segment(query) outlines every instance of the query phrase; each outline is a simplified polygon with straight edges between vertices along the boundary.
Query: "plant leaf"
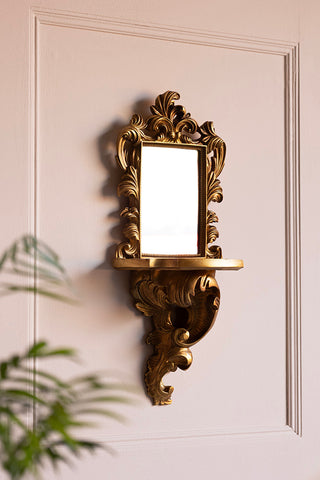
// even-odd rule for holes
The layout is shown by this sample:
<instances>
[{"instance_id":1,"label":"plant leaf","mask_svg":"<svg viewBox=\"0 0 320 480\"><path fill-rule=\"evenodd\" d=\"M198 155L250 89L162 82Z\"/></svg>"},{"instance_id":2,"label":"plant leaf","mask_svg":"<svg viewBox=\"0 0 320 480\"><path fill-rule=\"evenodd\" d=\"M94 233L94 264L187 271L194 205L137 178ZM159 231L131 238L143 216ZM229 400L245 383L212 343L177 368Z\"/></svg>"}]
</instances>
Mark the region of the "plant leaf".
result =
<instances>
[{"instance_id":1,"label":"plant leaf","mask_svg":"<svg viewBox=\"0 0 320 480\"><path fill-rule=\"evenodd\" d=\"M46 402L37 396L32 394L29 392L19 389L6 389L5 391L1 390L0 393L0 399L4 397L6 398L13 399L16 397L20 398L21 397L32 400L43 405L46 405Z\"/></svg>"}]
</instances>

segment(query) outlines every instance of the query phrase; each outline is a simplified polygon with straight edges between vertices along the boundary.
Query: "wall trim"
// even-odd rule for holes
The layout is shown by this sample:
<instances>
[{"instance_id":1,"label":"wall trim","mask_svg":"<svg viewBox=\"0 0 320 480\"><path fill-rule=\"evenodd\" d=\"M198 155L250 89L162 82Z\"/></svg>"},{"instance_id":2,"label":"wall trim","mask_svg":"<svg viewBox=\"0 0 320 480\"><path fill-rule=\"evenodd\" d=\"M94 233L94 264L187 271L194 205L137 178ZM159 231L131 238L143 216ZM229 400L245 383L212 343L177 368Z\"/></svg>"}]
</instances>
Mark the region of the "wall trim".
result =
<instances>
[{"instance_id":1,"label":"wall trim","mask_svg":"<svg viewBox=\"0 0 320 480\"><path fill-rule=\"evenodd\" d=\"M182 441L186 443L192 441L193 447L196 441L198 446L206 446L208 442L216 442L220 444L228 441L228 439L257 437L264 438L265 435L271 436L276 435L298 438L297 436L289 426L278 427L262 426L252 427L217 429L213 432L211 429L205 430L198 430L194 429L186 430L180 430L174 434L164 431L146 435L134 435L126 434L122 435L110 434L100 434L94 433L96 440L102 443L113 447L118 451L127 448L139 448L147 445L175 443L181 444Z\"/></svg>"},{"instance_id":2,"label":"wall trim","mask_svg":"<svg viewBox=\"0 0 320 480\"><path fill-rule=\"evenodd\" d=\"M299 45L295 45L284 57L285 65L285 187L286 229L286 310L287 342L286 348L287 352L286 368L287 372L287 423L298 435L302 436L302 395L301 372L301 275L300 210L300 137L299 133L300 124L299 105L300 101L299 94L300 87L299 80L300 67L299 58Z\"/></svg>"},{"instance_id":3,"label":"wall trim","mask_svg":"<svg viewBox=\"0 0 320 480\"><path fill-rule=\"evenodd\" d=\"M283 56L284 65L284 80L285 96L284 109L285 131L285 189L286 301L286 425L271 429L255 427L254 431L245 428L238 432L209 432L204 435L198 432L182 433L175 438L179 439L223 435L257 434L287 432L288 428L300 436L302 435L302 391L301 368L301 282L300 221L300 153L299 130L299 44L285 41L242 36L168 25L147 24L134 21L69 11L32 8L30 12L30 84L29 107L30 161L29 196L30 208L29 229L34 235L38 233L37 194L38 186L38 133L39 127L38 112L39 88L38 90L40 29L40 25L48 25L60 28L70 28L128 36L132 36L242 51L262 54ZM37 337L38 320L36 298L34 303L30 304L29 341L34 341ZM121 437L125 443L142 442L143 438L131 438L126 435ZM116 436L111 435L111 443L123 441ZM157 438L168 439L168 434L160 434ZM100 441L104 441L103 435Z\"/></svg>"}]
</instances>

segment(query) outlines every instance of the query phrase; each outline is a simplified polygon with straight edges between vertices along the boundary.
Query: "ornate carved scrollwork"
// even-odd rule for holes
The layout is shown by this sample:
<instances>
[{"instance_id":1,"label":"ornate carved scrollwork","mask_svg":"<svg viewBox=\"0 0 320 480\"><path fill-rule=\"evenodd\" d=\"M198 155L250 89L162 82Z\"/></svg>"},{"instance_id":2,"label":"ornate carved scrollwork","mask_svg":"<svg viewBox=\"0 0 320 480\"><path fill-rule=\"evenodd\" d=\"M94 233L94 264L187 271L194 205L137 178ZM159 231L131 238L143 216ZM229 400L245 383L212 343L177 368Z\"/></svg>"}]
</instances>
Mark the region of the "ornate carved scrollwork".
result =
<instances>
[{"instance_id":1,"label":"ornate carved scrollwork","mask_svg":"<svg viewBox=\"0 0 320 480\"><path fill-rule=\"evenodd\" d=\"M233 259L223 259L221 248L215 244L219 234L215 225L218 221L218 216L210 208L211 202L222 202L223 196L219 176L224 166L226 148L224 142L216 133L212 122L205 122L200 127L183 106L174 104L180 97L177 92L168 91L156 97L155 104L150 107L151 115L145 120L139 115L133 115L129 125L124 128L119 135L117 147L117 161L123 173L118 189L118 194L126 198L126 204L120 213L125 222L123 232L126 240L118 245L113 264L115 268L131 270L131 291L136 308L146 316L151 318L153 328L147 336L146 342L153 346L154 351L147 362L145 377L146 389L154 404L159 405L170 404L173 387L164 384L163 377L179 368L186 371L192 363L191 347L201 339L213 327L219 307L220 293L215 277L215 270L219 269L230 270L243 268L243 261ZM152 146L158 146L162 143L166 146L180 145L181 149L198 150L198 235L194 242L199 246L193 249L194 255L141 255L140 246L140 187L141 151L145 162L143 146ZM183 181L183 166L176 182ZM184 233L177 241L184 241ZM191 175L196 176L196 171Z\"/></svg>"},{"instance_id":2,"label":"ornate carved scrollwork","mask_svg":"<svg viewBox=\"0 0 320 480\"><path fill-rule=\"evenodd\" d=\"M206 258L222 258L221 248L213 244L219 235L218 230L213 224L219 221L217 215L208 208L211 202L221 202L223 198L222 189L218 178L224 166L226 146L224 142L216 133L212 122L206 122L199 126L182 105L175 105L175 101L181 97L177 92L168 91L156 97L155 104L150 107L151 115L144 121L140 115L134 114L129 125L122 130L119 136L117 147L118 151L117 158L118 163L124 173L118 188L118 194L128 197L128 203L120 215L126 219L126 225L123 232L127 240L119 244L116 251L116 258L139 258L140 254L139 186L141 142L155 141L167 143L205 145L207 149L207 206L208 210L207 225Z\"/></svg>"},{"instance_id":3,"label":"ornate carved scrollwork","mask_svg":"<svg viewBox=\"0 0 320 480\"><path fill-rule=\"evenodd\" d=\"M164 385L162 380L164 375L177 369L187 370L192 362L192 354L189 348L199 341L212 327L215 321L219 306L220 296L219 288L214 276L214 271L209 272L189 271L170 271L149 270L132 272L131 283L131 289L136 308L146 316L151 317L154 329L148 334L146 342L154 346L154 354L149 358L145 375L145 382L148 394L156 405L170 404L173 387Z\"/></svg>"}]
</instances>

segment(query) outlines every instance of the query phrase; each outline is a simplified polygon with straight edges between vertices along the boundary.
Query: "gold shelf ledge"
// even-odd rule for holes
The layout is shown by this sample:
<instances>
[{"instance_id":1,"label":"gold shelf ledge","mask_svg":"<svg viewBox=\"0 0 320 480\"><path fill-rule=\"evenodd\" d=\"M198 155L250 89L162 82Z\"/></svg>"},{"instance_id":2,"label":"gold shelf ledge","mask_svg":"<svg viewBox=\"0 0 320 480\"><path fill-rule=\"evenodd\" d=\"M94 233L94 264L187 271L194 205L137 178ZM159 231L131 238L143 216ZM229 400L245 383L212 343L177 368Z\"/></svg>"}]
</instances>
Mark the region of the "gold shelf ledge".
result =
<instances>
[{"instance_id":1,"label":"gold shelf ledge","mask_svg":"<svg viewBox=\"0 0 320 480\"><path fill-rule=\"evenodd\" d=\"M115 258L113 261L113 267L117 269L126 270L147 270L151 269L162 270L183 270L187 271L198 270L238 270L244 267L243 260L237 259L221 259L199 258L169 258L149 257L147 258Z\"/></svg>"}]
</instances>

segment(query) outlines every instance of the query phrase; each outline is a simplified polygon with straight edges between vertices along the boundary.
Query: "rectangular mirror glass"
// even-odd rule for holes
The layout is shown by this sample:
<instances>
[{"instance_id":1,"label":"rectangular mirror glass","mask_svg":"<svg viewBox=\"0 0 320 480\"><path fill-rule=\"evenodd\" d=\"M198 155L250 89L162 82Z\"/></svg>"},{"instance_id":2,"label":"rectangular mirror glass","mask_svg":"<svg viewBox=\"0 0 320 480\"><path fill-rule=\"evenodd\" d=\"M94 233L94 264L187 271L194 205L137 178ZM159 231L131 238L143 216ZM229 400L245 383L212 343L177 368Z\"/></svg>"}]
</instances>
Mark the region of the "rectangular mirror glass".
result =
<instances>
[{"instance_id":1,"label":"rectangular mirror glass","mask_svg":"<svg viewBox=\"0 0 320 480\"><path fill-rule=\"evenodd\" d=\"M200 195L199 171L205 148L178 144L174 145L143 143L141 147L140 200L140 228L141 256L189 255L194 256L201 254L201 247L199 247L199 214L201 198L206 195Z\"/></svg>"}]
</instances>

